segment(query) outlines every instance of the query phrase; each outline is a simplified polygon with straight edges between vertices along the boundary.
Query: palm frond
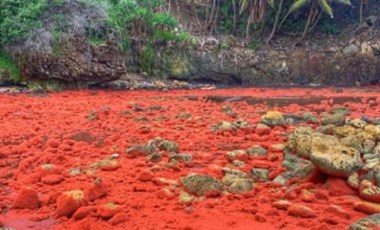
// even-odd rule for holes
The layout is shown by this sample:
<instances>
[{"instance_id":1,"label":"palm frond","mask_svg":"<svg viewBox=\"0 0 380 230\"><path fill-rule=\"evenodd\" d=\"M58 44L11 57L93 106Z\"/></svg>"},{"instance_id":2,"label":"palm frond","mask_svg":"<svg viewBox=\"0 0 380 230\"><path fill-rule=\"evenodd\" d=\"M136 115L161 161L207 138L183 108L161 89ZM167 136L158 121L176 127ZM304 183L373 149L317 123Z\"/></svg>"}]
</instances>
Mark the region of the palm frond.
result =
<instances>
[{"instance_id":1,"label":"palm frond","mask_svg":"<svg viewBox=\"0 0 380 230\"><path fill-rule=\"evenodd\" d=\"M290 7L288 13L289 14L303 7L309 3L309 1L307 0L295 0Z\"/></svg>"},{"instance_id":2,"label":"palm frond","mask_svg":"<svg viewBox=\"0 0 380 230\"><path fill-rule=\"evenodd\" d=\"M334 18L333 11L333 10L328 1L329 0L319 0L319 4L322 10L326 13L332 18Z\"/></svg>"},{"instance_id":3,"label":"palm frond","mask_svg":"<svg viewBox=\"0 0 380 230\"><path fill-rule=\"evenodd\" d=\"M240 14L245 10L246 10L249 4L249 0L240 0L240 10L239 14Z\"/></svg>"}]
</instances>

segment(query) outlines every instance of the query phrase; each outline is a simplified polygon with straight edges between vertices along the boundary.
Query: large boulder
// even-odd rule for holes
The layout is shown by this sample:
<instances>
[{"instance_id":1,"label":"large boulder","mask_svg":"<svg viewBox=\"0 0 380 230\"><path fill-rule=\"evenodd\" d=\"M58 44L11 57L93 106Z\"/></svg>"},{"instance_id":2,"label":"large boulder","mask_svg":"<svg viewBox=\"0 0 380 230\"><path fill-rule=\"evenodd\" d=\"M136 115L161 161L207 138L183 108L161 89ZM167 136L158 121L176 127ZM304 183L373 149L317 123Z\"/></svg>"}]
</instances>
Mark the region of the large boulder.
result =
<instances>
[{"instance_id":1,"label":"large boulder","mask_svg":"<svg viewBox=\"0 0 380 230\"><path fill-rule=\"evenodd\" d=\"M317 169L326 174L330 176L341 177L348 177L354 172L359 170L363 167L363 163L361 159L359 151L351 147L345 146L340 143L338 138L333 136L317 133L313 135L311 153L310 159Z\"/></svg>"}]
</instances>

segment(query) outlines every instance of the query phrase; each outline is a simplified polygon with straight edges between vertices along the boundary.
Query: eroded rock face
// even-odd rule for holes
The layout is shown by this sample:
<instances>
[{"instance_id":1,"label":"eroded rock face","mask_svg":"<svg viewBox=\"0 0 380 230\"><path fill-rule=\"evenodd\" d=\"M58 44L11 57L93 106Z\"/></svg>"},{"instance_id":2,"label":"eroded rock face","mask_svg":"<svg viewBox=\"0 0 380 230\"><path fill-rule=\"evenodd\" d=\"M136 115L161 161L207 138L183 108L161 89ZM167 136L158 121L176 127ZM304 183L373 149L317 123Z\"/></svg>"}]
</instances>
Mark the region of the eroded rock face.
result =
<instances>
[{"instance_id":1,"label":"eroded rock face","mask_svg":"<svg viewBox=\"0 0 380 230\"><path fill-rule=\"evenodd\" d=\"M86 38L75 38L62 45L56 53L41 53L35 54L27 53L23 54L23 57L19 57L20 63L20 68L22 72L22 76L28 79L58 80L64 82L83 82L96 83L105 82L118 79L126 72L125 58L117 49L116 44L110 43L103 45L91 45Z\"/></svg>"}]
</instances>

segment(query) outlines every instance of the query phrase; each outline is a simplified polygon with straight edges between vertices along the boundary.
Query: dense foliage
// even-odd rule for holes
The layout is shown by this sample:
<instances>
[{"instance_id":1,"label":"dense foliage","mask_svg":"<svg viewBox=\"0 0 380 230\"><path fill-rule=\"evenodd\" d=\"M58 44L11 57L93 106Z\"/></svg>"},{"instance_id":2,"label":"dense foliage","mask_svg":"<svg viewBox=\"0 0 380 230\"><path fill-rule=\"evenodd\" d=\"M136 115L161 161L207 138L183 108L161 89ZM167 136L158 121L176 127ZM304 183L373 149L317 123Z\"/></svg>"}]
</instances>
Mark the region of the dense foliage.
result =
<instances>
[{"instance_id":1,"label":"dense foliage","mask_svg":"<svg viewBox=\"0 0 380 230\"><path fill-rule=\"evenodd\" d=\"M33 0L29 1L19 0L2 0L0 4L0 49L4 49L12 55L21 54L25 52L38 54L45 51L59 56L62 43L74 37L84 37L94 44L98 44L115 39L122 51L126 51L131 48L131 43L137 42L141 53L140 61L149 63L144 64L149 71L153 48L153 44L171 41L182 41L188 38L187 33L174 30L178 23L175 17L165 10L165 0L51 0Z\"/></svg>"}]
</instances>

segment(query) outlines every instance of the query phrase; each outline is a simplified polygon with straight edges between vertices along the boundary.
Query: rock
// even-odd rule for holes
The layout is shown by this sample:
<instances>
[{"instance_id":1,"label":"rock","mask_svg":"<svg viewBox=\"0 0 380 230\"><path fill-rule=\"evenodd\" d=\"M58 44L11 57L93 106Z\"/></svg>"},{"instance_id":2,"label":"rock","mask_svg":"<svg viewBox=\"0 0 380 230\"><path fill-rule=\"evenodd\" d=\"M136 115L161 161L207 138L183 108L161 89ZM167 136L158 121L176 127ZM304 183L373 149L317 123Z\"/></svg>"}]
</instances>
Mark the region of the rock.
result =
<instances>
[{"instance_id":1,"label":"rock","mask_svg":"<svg viewBox=\"0 0 380 230\"><path fill-rule=\"evenodd\" d=\"M380 214L373 214L373 215L365 217L357 221L349 226L349 230L368 230L379 229L380 227Z\"/></svg>"},{"instance_id":2,"label":"rock","mask_svg":"<svg viewBox=\"0 0 380 230\"><path fill-rule=\"evenodd\" d=\"M351 120L347 123L350 125L354 127L355 128L364 128L367 124L368 126L367 122L366 122L359 118L358 118Z\"/></svg>"},{"instance_id":3,"label":"rock","mask_svg":"<svg viewBox=\"0 0 380 230\"><path fill-rule=\"evenodd\" d=\"M362 180L360 184L359 193L360 197L366 200L373 202L380 203L380 187L377 186L372 183L371 181L367 180Z\"/></svg>"},{"instance_id":4,"label":"rock","mask_svg":"<svg viewBox=\"0 0 380 230\"><path fill-rule=\"evenodd\" d=\"M111 202L108 203L103 205L102 205L97 208L97 214L103 219L109 219L113 217L116 213L120 211L118 205L115 204Z\"/></svg>"},{"instance_id":5,"label":"rock","mask_svg":"<svg viewBox=\"0 0 380 230\"><path fill-rule=\"evenodd\" d=\"M279 200L274 202L273 201L272 206L280 210L288 210L289 206L290 208L291 203L289 201L285 200Z\"/></svg>"},{"instance_id":6,"label":"rock","mask_svg":"<svg viewBox=\"0 0 380 230\"><path fill-rule=\"evenodd\" d=\"M287 153L286 153L283 160L282 165L283 167L288 169L292 176L293 177L304 178L314 171L315 168L311 161L297 157L297 156Z\"/></svg>"},{"instance_id":7,"label":"rock","mask_svg":"<svg viewBox=\"0 0 380 230\"><path fill-rule=\"evenodd\" d=\"M299 123L303 120L302 117L302 116L295 114L284 114L283 116L285 120L286 123L289 124L294 125Z\"/></svg>"},{"instance_id":8,"label":"rock","mask_svg":"<svg viewBox=\"0 0 380 230\"><path fill-rule=\"evenodd\" d=\"M254 145L252 146L248 149L246 151L248 155L252 157L259 156L266 156L267 154L267 150L261 146L259 145Z\"/></svg>"},{"instance_id":9,"label":"rock","mask_svg":"<svg viewBox=\"0 0 380 230\"><path fill-rule=\"evenodd\" d=\"M304 188L301 192L300 197L302 201L307 202L314 202L316 199L315 193L310 191L311 190L305 189Z\"/></svg>"},{"instance_id":10,"label":"rock","mask_svg":"<svg viewBox=\"0 0 380 230\"><path fill-rule=\"evenodd\" d=\"M170 152L178 152L178 146L175 142L167 140L163 140L165 139L161 140L161 141L159 145L159 149L162 150Z\"/></svg>"},{"instance_id":11,"label":"rock","mask_svg":"<svg viewBox=\"0 0 380 230\"><path fill-rule=\"evenodd\" d=\"M252 170L252 175L253 179L255 179L257 181L262 181L266 182L269 181L269 171L268 169L254 168Z\"/></svg>"},{"instance_id":12,"label":"rock","mask_svg":"<svg viewBox=\"0 0 380 230\"><path fill-rule=\"evenodd\" d=\"M371 214L380 213L380 204L376 203L374 203L366 201L357 201L359 202L355 202L353 206L355 210L368 214Z\"/></svg>"},{"instance_id":13,"label":"rock","mask_svg":"<svg viewBox=\"0 0 380 230\"><path fill-rule=\"evenodd\" d=\"M188 203L192 203L195 198L195 197L187 193L188 192L181 191L180 195L179 196L179 203L183 203L187 204Z\"/></svg>"},{"instance_id":14,"label":"rock","mask_svg":"<svg viewBox=\"0 0 380 230\"><path fill-rule=\"evenodd\" d=\"M193 159L192 155L190 154L173 154L169 156L169 160L173 160L187 162L191 162Z\"/></svg>"},{"instance_id":15,"label":"rock","mask_svg":"<svg viewBox=\"0 0 380 230\"><path fill-rule=\"evenodd\" d=\"M336 126L332 124L330 124L328 125L319 126L321 127L317 128L317 131L323 134L330 135L332 135L334 132Z\"/></svg>"},{"instance_id":16,"label":"rock","mask_svg":"<svg viewBox=\"0 0 380 230\"><path fill-rule=\"evenodd\" d=\"M86 191L87 196L89 201L93 201L97 199L106 195L107 195L107 188L103 181L99 178L96 178L94 181L94 182L91 187L87 190Z\"/></svg>"},{"instance_id":17,"label":"rock","mask_svg":"<svg viewBox=\"0 0 380 230\"><path fill-rule=\"evenodd\" d=\"M360 185L360 178L358 173L356 172L352 173L347 179L347 182L350 187L351 185L351 188L355 189L359 189Z\"/></svg>"},{"instance_id":18,"label":"rock","mask_svg":"<svg viewBox=\"0 0 380 230\"><path fill-rule=\"evenodd\" d=\"M290 205L287 210L289 215L297 217L306 218L312 218L316 217L316 213L310 208L306 206L297 204L292 204L294 205Z\"/></svg>"},{"instance_id":19,"label":"rock","mask_svg":"<svg viewBox=\"0 0 380 230\"><path fill-rule=\"evenodd\" d=\"M248 155L246 151L244 150L235 150L233 151L227 152L226 155L227 159L231 162L234 160L247 161L248 159Z\"/></svg>"},{"instance_id":20,"label":"rock","mask_svg":"<svg viewBox=\"0 0 380 230\"><path fill-rule=\"evenodd\" d=\"M330 204L326 210L326 212L333 215L334 216L349 220L351 217L350 213L342 207L340 206L331 204L331 206Z\"/></svg>"},{"instance_id":21,"label":"rock","mask_svg":"<svg viewBox=\"0 0 380 230\"><path fill-rule=\"evenodd\" d=\"M236 169L231 169L227 167L223 167L222 170L222 172L226 175L232 175L237 176L243 178L247 178L247 174L244 172L240 170Z\"/></svg>"},{"instance_id":22,"label":"rock","mask_svg":"<svg viewBox=\"0 0 380 230\"><path fill-rule=\"evenodd\" d=\"M369 42L363 42L360 47L361 47L360 53L364 55L372 56L374 55L374 51L373 51L372 47Z\"/></svg>"},{"instance_id":23,"label":"rock","mask_svg":"<svg viewBox=\"0 0 380 230\"><path fill-rule=\"evenodd\" d=\"M380 142L374 147L373 152L374 154L379 155L380 155Z\"/></svg>"},{"instance_id":24,"label":"rock","mask_svg":"<svg viewBox=\"0 0 380 230\"><path fill-rule=\"evenodd\" d=\"M118 49L118 44L109 40L106 45L93 45L88 39L83 36L77 36L67 41L61 41L58 50L60 56L59 61L54 53L48 50L57 49L49 44L44 44L45 47L41 49L40 55L35 55L31 50L36 48L32 48L15 56L21 55L24 59L19 64L19 68L23 70L23 76L27 79L46 79L50 81L63 81L69 83L83 82L100 83L118 79L125 74L127 70L122 53ZM105 20L105 15L98 14L96 17L101 20ZM39 31L35 31L33 37L38 37ZM63 9L72 7L65 3ZM86 10L95 10L85 5ZM64 9L62 14L68 14Z\"/></svg>"},{"instance_id":25,"label":"rock","mask_svg":"<svg viewBox=\"0 0 380 230\"><path fill-rule=\"evenodd\" d=\"M69 174L72 176L76 176L81 174L82 173L82 169L80 168L72 168L69 170Z\"/></svg>"},{"instance_id":26,"label":"rock","mask_svg":"<svg viewBox=\"0 0 380 230\"><path fill-rule=\"evenodd\" d=\"M237 127L233 124L229 122L225 121L223 121L215 125L213 125L211 129L214 131L222 131L220 132L227 131L231 131L237 129Z\"/></svg>"},{"instance_id":27,"label":"rock","mask_svg":"<svg viewBox=\"0 0 380 230\"><path fill-rule=\"evenodd\" d=\"M88 202L87 198L84 196L84 192L80 190L73 190L71 191L65 192L60 195L57 199L57 214L60 218L60 216L65 216L69 217L73 214L74 214L76 210L83 206L87 206Z\"/></svg>"},{"instance_id":28,"label":"rock","mask_svg":"<svg viewBox=\"0 0 380 230\"><path fill-rule=\"evenodd\" d=\"M247 164L245 162L238 160L233 160L232 163L235 167L240 167L241 168L245 166Z\"/></svg>"},{"instance_id":29,"label":"rock","mask_svg":"<svg viewBox=\"0 0 380 230\"><path fill-rule=\"evenodd\" d=\"M312 136L308 134L298 134L300 135L296 135L289 137L289 139L287 143L287 148L288 148L293 152L294 152L299 156L308 159L310 158L311 150Z\"/></svg>"},{"instance_id":30,"label":"rock","mask_svg":"<svg viewBox=\"0 0 380 230\"><path fill-rule=\"evenodd\" d=\"M266 114L261 117L261 122L267 125L272 127L275 126L281 126L286 124L285 118L283 117L282 113L275 111L268 111Z\"/></svg>"},{"instance_id":31,"label":"rock","mask_svg":"<svg viewBox=\"0 0 380 230\"><path fill-rule=\"evenodd\" d=\"M146 157L147 160L155 163L160 162L162 158L162 154L159 152L155 152L151 154ZM169 164L177 164L179 163L175 160L171 160L173 161L169 162Z\"/></svg>"},{"instance_id":32,"label":"rock","mask_svg":"<svg viewBox=\"0 0 380 230\"><path fill-rule=\"evenodd\" d=\"M236 178L232 183L227 189L228 192L233 193L237 193L239 194L247 192L251 190L252 190L253 186L253 181L249 179L241 178Z\"/></svg>"},{"instance_id":33,"label":"rock","mask_svg":"<svg viewBox=\"0 0 380 230\"><path fill-rule=\"evenodd\" d=\"M41 178L41 182L48 185L55 185L61 183L64 179L64 177L62 175L52 174L51 175L47 175Z\"/></svg>"},{"instance_id":34,"label":"rock","mask_svg":"<svg viewBox=\"0 0 380 230\"><path fill-rule=\"evenodd\" d=\"M374 125L370 124L372 125L366 125L364 128L364 132L368 134L374 138L375 139L380 139L380 126L378 125Z\"/></svg>"},{"instance_id":35,"label":"rock","mask_svg":"<svg viewBox=\"0 0 380 230\"><path fill-rule=\"evenodd\" d=\"M342 125L344 126L340 126L334 127L333 134L338 137L345 137L355 135L357 132L357 130L353 127L349 125Z\"/></svg>"},{"instance_id":36,"label":"rock","mask_svg":"<svg viewBox=\"0 0 380 230\"><path fill-rule=\"evenodd\" d=\"M289 136L285 148L291 152L305 158L309 158L311 151L311 141L312 137L313 129L309 127L299 127L290 135Z\"/></svg>"},{"instance_id":37,"label":"rock","mask_svg":"<svg viewBox=\"0 0 380 230\"><path fill-rule=\"evenodd\" d=\"M18 209L35 209L40 207L40 201L38 195L36 191L29 187L25 187L23 188L22 188L16 197L12 207Z\"/></svg>"},{"instance_id":38,"label":"rock","mask_svg":"<svg viewBox=\"0 0 380 230\"><path fill-rule=\"evenodd\" d=\"M255 132L256 134L261 135L269 135L271 132L271 128L268 126L264 124L259 123L256 127Z\"/></svg>"},{"instance_id":39,"label":"rock","mask_svg":"<svg viewBox=\"0 0 380 230\"><path fill-rule=\"evenodd\" d=\"M169 200L174 198L175 196L175 195L171 190L167 188L162 188L164 189L160 189L157 193L157 197L160 199L165 199Z\"/></svg>"},{"instance_id":40,"label":"rock","mask_svg":"<svg viewBox=\"0 0 380 230\"><path fill-rule=\"evenodd\" d=\"M366 154L367 153L372 153L372 151L374 148L376 144L375 141L371 140L365 140L363 144L363 149L362 153Z\"/></svg>"},{"instance_id":41,"label":"rock","mask_svg":"<svg viewBox=\"0 0 380 230\"><path fill-rule=\"evenodd\" d=\"M148 171L144 171L140 173L138 177L139 180L143 182L147 182L152 180L153 178L154 177L152 172Z\"/></svg>"},{"instance_id":42,"label":"rock","mask_svg":"<svg viewBox=\"0 0 380 230\"><path fill-rule=\"evenodd\" d=\"M72 217L75 220L80 220L88 217L93 216L96 214L96 207L94 206L83 206L79 208L75 211L75 212Z\"/></svg>"},{"instance_id":43,"label":"rock","mask_svg":"<svg viewBox=\"0 0 380 230\"><path fill-rule=\"evenodd\" d=\"M116 213L108 222L112 225L116 225L121 224L128 221L129 220L129 216L127 214L123 213Z\"/></svg>"},{"instance_id":44,"label":"rock","mask_svg":"<svg viewBox=\"0 0 380 230\"><path fill-rule=\"evenodd\" d=\"M151 155L156 153L156 154L161 151L165 151L175 153L179 152L178 151L178 146L175 142L163 139L161 137L157 137L155 138L150 140L146 143L143 145L136 145L126 149L125 152L129 157L144 156Z\"/></svg>"},{"instance_id":45,"label":"rock","mask_svg":"<svg viewBox=\"0 0 380 230\"><path fill-rule=\"evenodd\" d=\"M333 125L340 126L345 124L345 114L343 113L336 113L332 114L326 114L322 115L321 122L322 125Z\"/></svg>"},{"instance_id":46,"label":"rock","mask_svg":"<svg viewBox=\"0 0 380 230\"><path fill-rule=\"evenodd\" d=\"M374 177L376 184L376 185L380 187L380 171L376 170L375 172L374 170Z\"/></svg>"},{"instance_id":47,"label":"rock","mask_svg":"<svg viewBox=\"0 0 380 230\"><path fill-rule=\"evenodd\" d=\"M62 173L62 169L53 164L42 164L39 169L38 171L40 178L42 178L48 175L56 174L60 174Z\"/></svg>"},{"instance_id":48,"label":"rock","mask_svg":"<svg viewBox=\"0 0 380 230\"><path fill-rule=\"evenodd\" d=\"M271 145L271 149L270 147L271 150L276 152L280 152L284 150L286 146L284 144L279 143Z\"/></svg>"},{"instance_id":49,"label":"rock","mask_svg":"<svg viewBox=\"0 0 380 230\"><path fill-rule=\"evenodd\" d=\"M233 123L234 126L240 129L247 127L249 125L247 121L242 119L237 119L239 120L235 120Z\"/></svg>"},{"instance_id":50,"label":"rock","mask_svg":"<svg viewBox=\"0 0 380 230\"><path fill-rule=\"evenodd\" d=\"M222 191L223 190L223 186L221 182L215 178L207 175L190 174L185 177L181 178L182 183L187 191L191 194L193 194L197 196L215 196L219 195Z\"/></svg>"},{"instance_id":51,"label":"rock","mask_svg":"<svg viewBox=\"0 0 380 230\"><path fill-rule=\"evenodd\" d=\"M355 55L355 54L359 52L359 48L353 44L352 44L348 46L347 46L342 50L343 54L350 57Z\"/></svg>"},{"instance_id":52,"label":"rock","mask_svg":"<svg viewBox=\"0 0 380 230\"><path fill-rule=\"evenodd\" d=\"M314 123L319 123L319 120L317 116L313 114L308 112L304 112L302 115L302 119L307 122Z\"/></svg>"},{"instance_id":53,"label":"rock","mask_svg":"<svg viewBox=\"0 0 380 230\"><path fill-rule=\"evenodd\" d=\"M93 170L100 168L99 169L106 171L113 171L119 168L120 166L120 165L117 160L116 160L104 159L106 160L101 160L91 165L90 164L90 169L94 169Z\"/></svg>"},{"instance_id":54,"label":"rock","mask_svg":"<svg viewBox=\"0 0 380 230\"><path fill-rule=\"evenodd\" d=\"M363 152L363 150L362 141L355 135L353 136L348 136L341 139L340 140L341 144L346 146L351 147L359 151L359 152Z\"/></svg>"},{"instance_id":55,"label":"rock","mask_svg":"<svg viewBox=\"0 0 380 230\"><path fill-rule=\"evenodd\" d=\"M343 177L348 177L354 172L359 170L363 167L363 163L360 157L359 151L353 148L341 145L339 141L336 137L330 135L318 134L318 133L313 135L312 144L311 155L310 159L317 169L326 174L330 176Z\"/></svg>"},{"instance_id":56,"label":"rock","mask_svg":"<svg viewBox=\"0 0 380 230\"><path fill-rule=\"evenodd\" d=\"M349 108L345 107L335 107L334 109L333 107L332 113L335 114L340 113L345 115L346 116L351 114L351 110Z\"/></svg>"}]
</instances>

